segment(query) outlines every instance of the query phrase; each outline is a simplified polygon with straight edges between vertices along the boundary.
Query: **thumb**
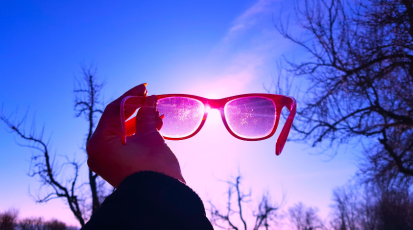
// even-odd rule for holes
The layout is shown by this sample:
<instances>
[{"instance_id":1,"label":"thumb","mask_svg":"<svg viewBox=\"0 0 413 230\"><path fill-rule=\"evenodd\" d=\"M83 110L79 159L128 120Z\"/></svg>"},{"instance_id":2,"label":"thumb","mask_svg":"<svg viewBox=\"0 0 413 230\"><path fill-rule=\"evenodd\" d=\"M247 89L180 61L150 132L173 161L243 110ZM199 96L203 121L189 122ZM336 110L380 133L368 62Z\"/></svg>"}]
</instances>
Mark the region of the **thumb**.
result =
<instances>
[{"instance_id":1,"label":"thumb","mask_svg":"<svg viewBox=\"0 0 413 230\"><path fill-rule=\"evenodd\" d=\"M139 136L147 134L154 132L157 132L157 126L159 126L159 113L156 108L157 98L155 95L151 95L153 96L146 97L145 100L144 104L139 110L136 116L136 131L135 136Z\"/></svg>"}]
</instances>

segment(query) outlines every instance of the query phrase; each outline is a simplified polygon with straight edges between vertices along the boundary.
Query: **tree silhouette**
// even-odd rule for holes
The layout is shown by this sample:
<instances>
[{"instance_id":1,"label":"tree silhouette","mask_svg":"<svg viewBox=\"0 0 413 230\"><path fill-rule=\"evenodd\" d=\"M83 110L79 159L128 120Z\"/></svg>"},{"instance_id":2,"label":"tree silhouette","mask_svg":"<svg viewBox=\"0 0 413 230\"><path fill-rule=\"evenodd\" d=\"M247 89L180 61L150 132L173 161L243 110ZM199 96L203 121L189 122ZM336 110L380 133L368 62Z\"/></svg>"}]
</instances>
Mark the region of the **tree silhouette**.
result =
<instances>
[{"instance_id":1,"label":"tree silhouette","mask_svg":"<svg viewBox=\"0 0 413 230\"><path fill-rule=\"evenodd\" d=\"M9 210L2 213L0 213L0 229L3 230L14 230L17 220L18 212L17 210Z\"/></svg>"},{"instance_id":2,"label":"tree silhouette","mask_svg":"<svg viewBox=\"0 0 413 230\"><path fill-rule=\"evenodd\" d=\"M247 193L244 193L241 188L241 176L238 176L226 182L228 184L227 199L227 205L225 211L218 210L214 204L210 200L210 220L213 225L223 229L247 230L249 225L246 219L246 204L251 196L251 192ZM279 207L271 203L269 194L264 194L258 204L257 210L250 215L256 219L251 229L255 230L264 229L269 230L275 223Z\"/></svg>"},{"instance_id":3,"label":"tree silhouette","mask_svg":"<svg viewBox=\"0 0 413 230\"><path fill-rule=\"evenodd\" d=\"M297 230L318 230L316 229L322 230L327 229L317 214L318 210L315 208L309 207L305 207L305 205L301 202L288 209L288 216L290 221L295 228Z\"/></svg>"},{"instance_id":4,"label":"tree silhouette","mask_svg":"<svg viewBox=\"0 0 413 230\"><path fill-rule=\"evenodd\" d=\"M79 172L83 164L77 159L70 159L66 155L65 162L59 164L56 158L57 154L52 154L48 141L44 140L44 127L39 133L36 129L34 120L29 131L25 129L26 115L22 120L12 119L13 114L7 117L2 113L0 119L4 122L11 132L17 135L22 142L17 143L21 146L28 147L35 150L32 155L29 176L35 177L39 180L41 188L45 193L37 195L35 198L37 203L44 203L57 198L64 200L82 227L89 218L99 207L105 194L103 189L104 181L99 179L97 174L95 174L89 169L88 180L89 190L85 190L85 184L79 184ZM93 133L98 115L103 113L100 93L104 84L98 80L95 68L89 68L82 68L83 79L76 80L77 86L74 91L75 97L75 105L76 117L84 116L88 124L86 138L83 149L86 156L86 144Z\"/></svg>"},{"instance_id":5,"label":"tree silhouette","mask_svg":"<svg viewBox=\"0 0 413 230\"><path fill-rule=\"evenodd\" d=\"M333 195L333 208L331 228L335 230L387 230L391 229L406 230L413 228L413 195L407 187L401 188L382 184L380 185L368 186L361 188L358 186L350 185L335 189Z\"/></svg>"},{"instance_id":6,"label":"tree silhouette","mask_svg":"<svg viewBox=\"0 0 413 230\"><path fill-rule=\"evenodd\" d=\"M301 47L305 52L303 56L308 57L300 63L284 58L287 65L284 77L303 80L309 83L308 90L298 95L299 107L293 127L297 139L311 142L313 146L328 143L328 147L361 140L365 145L365 162L360 165L361 175L365 181L372 181L382 177L400 184L411 184L413 180L413 2L409 0L368 0L364 1L318 0L297 1L296 8L297 23L303 30L300 36L295 36L288 30L288 24L280 20L276 22L276 27L282 36Z\"/></svg>"},{"instance_id":7,"label":"tree silhouette","mask_svg":"<svg viewBox=\"0 0 413 230\"><path fill-rule=\"evenodd\" d=\"M104 85L103 83L99 82L96 74L96 70L83 68L83 81L77 81L78 85L74 91L75 95L75 104L74 108L77 112L76 117L83 115L88 122L88 126L86 138L83 150L87 156L86 147L87 143L91 137L93 133L96 124L97 114L99 115L103 113L103 111L101 108L103 104L100 100L100 92ZM92 201L92 214L99 208L102 201L99 196L98 188L103 186L102 184L98 185L98 175L88 168L89 185L91 193Z\"/></svg>"}]
</instances>

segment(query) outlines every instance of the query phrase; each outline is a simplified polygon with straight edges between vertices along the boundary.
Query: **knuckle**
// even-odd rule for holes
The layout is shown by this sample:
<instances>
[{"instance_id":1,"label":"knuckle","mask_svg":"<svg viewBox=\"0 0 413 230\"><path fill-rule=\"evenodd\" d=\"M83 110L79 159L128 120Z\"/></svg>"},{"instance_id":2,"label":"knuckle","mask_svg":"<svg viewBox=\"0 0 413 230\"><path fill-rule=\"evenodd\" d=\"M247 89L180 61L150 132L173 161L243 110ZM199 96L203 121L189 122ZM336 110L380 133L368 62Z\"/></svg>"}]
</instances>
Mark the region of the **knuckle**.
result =
<instances>
[{"instance_id":1,"label":"knuckle","mask_svg":"<svg viewBox=\"0 0 413 230\"><path fill-rule=\"evenodd\" d=\"M89 168L93 171L95 171L94 168L93 160L90 156L87 161L87 164Z\"/></svg>"},{"instance_id":2,"label":"knuckle","mask_svg":"<svg viewBox=\"0 0 413 230\"><path fill-rule=\"evenodd\" d=\"M106 111L112 107L117 106L115 105L120 103L117 103L116 99L115 101L113 101L106 105L104 112L105 111Z\"/></svg>"},{"instance_id":3,"label":"knuckle","mask_svg":"<svg viewBox=\"0 0 413 230\"><path fill-rule=\"evenodd\" d=\"M92 137L88 142L86 146L86 151L89 156L89 157L93 155L94 150L94 146L93 135Z\"/></svg>"}]
</instances>

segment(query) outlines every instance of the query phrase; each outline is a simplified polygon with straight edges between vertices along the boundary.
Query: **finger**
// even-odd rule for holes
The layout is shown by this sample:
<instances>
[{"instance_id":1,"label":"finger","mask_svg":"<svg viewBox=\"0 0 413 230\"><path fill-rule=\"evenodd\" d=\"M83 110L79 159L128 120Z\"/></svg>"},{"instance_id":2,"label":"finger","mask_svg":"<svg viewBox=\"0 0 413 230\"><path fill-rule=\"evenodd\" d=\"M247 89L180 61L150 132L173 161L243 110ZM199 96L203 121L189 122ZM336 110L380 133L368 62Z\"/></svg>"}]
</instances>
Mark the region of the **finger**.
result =
<instances>
[{"instance_id":1,"label":"finger","mask_svg":"<svg viewBox=\"0 0 413 230\"><path fill-rule=\"evenodd\" d=\"M120 103L125 97L130 96L146 96L147 92L146 85L147 87L147 83L143 83L129 90L113 102L117 102Z\"/></svg>"},{"instance_id":2,"label":"finger","mask_svg":"<svg viewBox=\"0 0 413 230\"><path fill-rule=\"evenodd\" d=\"M145 102L141 109L139 110L137 115L136 118L136 136L139 136L158 131L157 130L157 125L159 117L156 108L157 98L155 95L148 97L145 98Z\"/></svg>"},{"instance_id":3,"label":"finger","mask_svg":"<svg viewBox=\"0 0 413 230\"><path fill-rule=\"evenodd\" d=\"M135 134L136 132L136 116L126 121L125 125L126 129L126 134L127 136L131 136ZM156 117L157 115L156 124L156 128L158 131L161 130L161 129L163 125L163 121L164 115L158 117L159 113L157 110Z\"/></svg>"},{"instance_id":4,"label":"finger","mask_svg":"<svg viewBox=\"0 0 413 230\"><path fill-rule=\"evenodd\" d=\"M157 117L156 124L156 128L159 132L160 131L163 125L163 117Z\"/></svg>"},{"instance_id":5,"label":"finger","mask_svg":"<svg viewBox=\"0 0 413 230\"><path fill-rule=\"evenodd\" d=\"M119 133L121 129L120 118L120 106L121 102L125 97L130 96L140 96L144 97L147 93L146 87L146 83L134 87L125 93L123 95L106 106L105 110L99 122L98 127L103 126L100 128L107 127L112 127L116 126ZM140 105L144 102L143 98L131 98L126 101L125 106L126 109L125 118L127 118L133 114L138 106L136 104ZM133 107L128 106L132 103L135 104ZM140 103L136 101L138 99L142 101Z\"/></svg>"},{"instance_id":6,"label":"finger","mask_svg":"<svg viewBox=\"0 0 413 230\"><path fill-rule=\"evenodd\" d=\"M114 102L119 105L123 99L130 96L135 96L135 97L129 98L125 101L124 106L124 110L125 118L127 119L134 114L139 107L143 104L144 100L143 99L145 98L136 98L136 95L137 96L146 97L147 94L146 83L144 83L133 88L124 94Z\"/></svg>"}]
</instances>

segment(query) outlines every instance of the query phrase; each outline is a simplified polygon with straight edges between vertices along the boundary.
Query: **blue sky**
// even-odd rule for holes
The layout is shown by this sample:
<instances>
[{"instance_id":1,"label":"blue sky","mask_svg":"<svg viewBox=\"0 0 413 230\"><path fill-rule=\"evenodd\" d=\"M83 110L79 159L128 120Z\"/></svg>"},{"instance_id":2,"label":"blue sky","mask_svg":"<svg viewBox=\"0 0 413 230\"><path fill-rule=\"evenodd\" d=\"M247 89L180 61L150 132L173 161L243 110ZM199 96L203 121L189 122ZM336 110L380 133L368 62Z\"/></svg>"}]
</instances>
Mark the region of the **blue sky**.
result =
<instances>
[{"instance_id":1,"label":"blue sky","mask_svg":"<svg viewBox=\"0 0 413 230\"><path fill-rule=\"evenodd\" d=\"M147 81L149 94L184 93L216 98L245 93L265 93L263 85L270 86L272 77L277 73L276 62L284 55L294 55L297 60L305 56L292 44L282 39L274 28L273 21L282 12L284 16L292 14L290 2L285 0L195 1L172 1L33 1L0 1L0 98L5 115L17 110L21 118L29 107L30 117L34 116L39 129L44 124L46 128L45 136L51 138L51 147L56 154L85 158L81 148L87 128L83 118L76 118L73 109L74 76L80 76L80 66L93 63L106 83L103 93L105 101L109 102L131 87ZM333 187L345 184L356 172L355 157L351 154L340 154L332 159L323 155L311 155L319 151L304 144L288 142L281 156L275 156L275 143L277 136L258 142L243 142L229 135L214 111L209 117L203 129L197 136L185 141L168 142L180 161L186 181L206 201L211 200L221 204L225 199L226 185L216 179L224 180L240 171L245 178L244 184L246 188L252 188L254 198L268 190L274 199L280 201L284 192L286 196L285 208L299 201L318 207L322 216L327 217ZM29 187L35 192L38 185L37 180L27 176L31 151L16 144L19 140L12 134L8 133L4 124L0 124L0 211L10 208L19 208L21 217L34 216L54 217L75 225L75 219L62 201L56 200L46 204L35 204L28 192Z\"/></svg>"}]
</instances>

